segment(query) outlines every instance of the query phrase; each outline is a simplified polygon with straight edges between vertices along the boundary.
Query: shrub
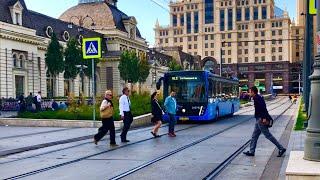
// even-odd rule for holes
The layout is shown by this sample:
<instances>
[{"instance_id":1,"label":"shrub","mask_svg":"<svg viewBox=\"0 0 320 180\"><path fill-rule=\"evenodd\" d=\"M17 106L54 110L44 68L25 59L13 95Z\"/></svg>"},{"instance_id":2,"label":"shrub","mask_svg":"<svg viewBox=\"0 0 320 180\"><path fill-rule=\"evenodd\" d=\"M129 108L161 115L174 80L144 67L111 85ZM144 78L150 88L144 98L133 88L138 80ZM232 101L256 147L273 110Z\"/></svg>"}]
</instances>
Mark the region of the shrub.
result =
<instances>
[{"instance_id":1,"label":"shrub","mask_svg":"<svg viewBox=\"0 0 320 180\"><path fill-rule=\"evenodd\" d=\"M20 118L45 119L54 119L77 120L92 120L92 115L93 111L92 106L81 105L79 106L74 102L72 102L67 111L60 110L58 111L44 111L36 113L28 112L19 113L18 116ZM151 106L150 95L146 93L142 94L143 95L134 94L130 97L133 116L137 116L149 113L151 112ZM113 101L114 105L114 111L115 109L114 115L115 121L120 120L119 109L119 97L114 97ZM104 98L97 98L96 109L96 119L100 121L100 114L99 110L101 102Z\"/></svg>"}]
</instances>

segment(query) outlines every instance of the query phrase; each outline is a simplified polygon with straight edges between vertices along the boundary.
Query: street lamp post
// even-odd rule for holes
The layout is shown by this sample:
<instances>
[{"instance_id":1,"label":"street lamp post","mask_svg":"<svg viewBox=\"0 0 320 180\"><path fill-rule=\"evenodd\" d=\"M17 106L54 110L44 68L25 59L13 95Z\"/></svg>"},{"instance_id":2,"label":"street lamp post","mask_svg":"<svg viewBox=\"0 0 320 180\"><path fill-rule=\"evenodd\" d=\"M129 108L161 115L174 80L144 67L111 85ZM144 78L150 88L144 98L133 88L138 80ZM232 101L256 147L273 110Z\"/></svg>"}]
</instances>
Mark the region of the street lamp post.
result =
<instances>
[{"instance_id":1,"label":"street lamp post","mask_svg":"<svg viewBox=\"0 0 320 180\"><path fill-rule=\"evenodd\" d=\"M309 112L310 117L309 120L308 125L305 142L304 155L304 159L314 161L320 161L320 110L319 112L320 103L319 99L320 95L320 46L319 42L320 28L320 8L317 8L317 55L315 59L313 67L314 67L314 71L313 73L309 78L311 81L310 103ZM317 0L317 4L320 4L320 0Z\"/></svg>"}]
</instances>

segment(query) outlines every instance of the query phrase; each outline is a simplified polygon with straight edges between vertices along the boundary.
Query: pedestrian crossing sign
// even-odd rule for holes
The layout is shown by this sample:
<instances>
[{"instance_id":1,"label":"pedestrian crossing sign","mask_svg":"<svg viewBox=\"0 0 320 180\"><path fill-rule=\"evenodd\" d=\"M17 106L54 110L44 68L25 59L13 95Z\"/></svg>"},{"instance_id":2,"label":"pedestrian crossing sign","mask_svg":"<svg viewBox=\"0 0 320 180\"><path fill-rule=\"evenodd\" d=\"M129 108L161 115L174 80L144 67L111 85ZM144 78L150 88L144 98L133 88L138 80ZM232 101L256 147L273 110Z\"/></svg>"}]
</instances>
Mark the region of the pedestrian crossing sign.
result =
<instances>
[{"instance_id":1,"label":"pedestrian crossing sign","mask_svg":"<svg viewBox=\"0 0 320 180\"><path fill-rule=\"evenodd\" d=\"M88 59L101 58L101 38L84 38L83 40L82 47L83 53L83 57L84 59Z\"/></svg>"},{"instance_id":2,"label":"pedestrian crossing sign","mask_svg":"<svg viewBox=\"0 0 320 180\"><path fill-rule=\"evenodd\" d=\"M317 13L317 0L309 0L309 14L312 15L316 15Z\"/></svg>"}]
</instances>

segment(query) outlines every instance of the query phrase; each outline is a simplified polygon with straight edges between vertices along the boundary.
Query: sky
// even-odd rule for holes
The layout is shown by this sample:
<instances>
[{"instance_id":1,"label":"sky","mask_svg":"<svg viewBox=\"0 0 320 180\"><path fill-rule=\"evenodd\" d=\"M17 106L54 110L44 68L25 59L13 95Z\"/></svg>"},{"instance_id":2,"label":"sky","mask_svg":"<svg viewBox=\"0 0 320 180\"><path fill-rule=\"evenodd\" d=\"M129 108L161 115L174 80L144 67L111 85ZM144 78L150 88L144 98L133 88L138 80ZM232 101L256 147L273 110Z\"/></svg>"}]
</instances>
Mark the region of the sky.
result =
<instances>
[{"instance_id":1,"label":"sky","mask_svg":"<svg viewBox=\"0 0 320 180\"><path fill-rule=\"evenodd\" d=\"M148 41L149 45L154 45L154 31L155 23L158 18L160 25L169 25L169 15L168 11L156 4L151 1L153 0L118 0L118 8L129 16L135 16L138 22L138 27L143 37ZM57 18L65 11L69 8L78 4L78 0L25 0L28 9L56 18ZM290 19L295 18L296 14L296 0L275 0L275 4L282 9L287 9L289 13ZM161 4L165 7L168 7L169 0L154 0Z\"/></svg>"}]
</instances>

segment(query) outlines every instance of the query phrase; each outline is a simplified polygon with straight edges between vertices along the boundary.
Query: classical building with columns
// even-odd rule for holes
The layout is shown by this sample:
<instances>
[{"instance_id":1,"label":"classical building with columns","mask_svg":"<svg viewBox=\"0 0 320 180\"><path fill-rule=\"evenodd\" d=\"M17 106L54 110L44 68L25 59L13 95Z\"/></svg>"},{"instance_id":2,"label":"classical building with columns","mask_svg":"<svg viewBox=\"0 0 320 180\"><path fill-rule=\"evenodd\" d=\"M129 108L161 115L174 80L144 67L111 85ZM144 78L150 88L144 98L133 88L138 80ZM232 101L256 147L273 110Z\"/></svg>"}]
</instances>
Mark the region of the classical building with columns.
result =
<instances>
[{"instance_id":1,"label":"classical building with columns","mask_svg":"<svg viewBox=\"0 0 320 180\"><path fill-rule=\"evenodd\" d=\"M219 63L222 63L222 76L237 76L240 80L240 84L243 90L258 83L262 92L270 93L272 91L280 93L287 93L293 90L292 83L290 83L290 69L292 62L292 50L291 21L288 15L288 12L277 7L274 0L176 0L169 3L170 13L170 26L162 26L156 23L155 32L155 47L163 47L180 46L186 52L193 55L200 55L202 59L201 63L203 68L213 71L219 75L220 69Z\"/></svg>"},{"instance_id":2,"label":"classical building with columns","mask_svg":"<svg viewBox=\"0 0 320 180\"><path fill-rule=\"evenodd\" d=\"M103 36L100 34L86 29L82 29L82 35L75 29L69 29L67 23L30 10L29 11L24 1L25 0L0 0L0 97L9 98L15 98L22 94L26 95L30 93L36 94L40 90L43 96L51 95L56 96L67 96L71 92L79 96L80 78L78 77L74 80L65 80L62 72L55 80L50 80L46 75L45 56L49 42L53 32L56 34L59 41L62 46L65 47L70 38L75 38L80 42L83 37ZM87 90L89 86L87 77L85 80L85 86ZM54 81L53 86L53 92L51 92L50 82L50 81Z\"/></svg>"},{"instance_id":3,"label":"classical building with columns","mask_svg":"<svg viewBox=\"0 0 320 180\"><path fill-rule=\"evenodd\" d=\"M117 8L117 0L79 0L78 5L72 7L63 13L59 18L61 20L91 29L103 35L104 40L107 47L107 51L103 58L103 62L99 63L97 69L99 76L100 87L98 91L102 93L106 89L112 89L117 94L121 94L122 89L125 85L121 79L118 67L121 53L126 50L135 51L139 57L146 56L148 48L147 42L141 35L137 25L138 23L135 17L126 15L126 14ZM89 16L91 18L85 18Z\"/></svg>"},{"instance_id":4,"label":"classical building with columns","mask_svg":"<svg viewBox=\"0 0 320 180\"><path fill-rule=\"evenodd\" d=\"M84 96L90 96L92 91L90 78L84 77L83 82L79 76L75 80L64 79L63 73L59 74L56 79L50 79L46 74L45 56L53 31L56 35L61 45L65 48L67 43L71 38L75 38L79 43L79 47L83 38L90 37L101 37L103 42L103 56L96 68L96 91L97 95L102 94L107 89L112 89L116 95L121 94L122 89L125 84L121 80L118 68L121 53L125 50L131 50L136 52L138 56L146 56L147 46L146 40L142 37L137 27L137 21L133 16L128 16L117 8L117 0L80 0L78 4L65 12L57 19L29 10L24 0L0 0L0 97L8 98L12 97L15 98L19 95L24 94L25 96L30 93L36 94L40 90L43 96L67 96L71 93L78 97L82 89L82 82L84 87Z\"/></svg>"}]
</instances>

